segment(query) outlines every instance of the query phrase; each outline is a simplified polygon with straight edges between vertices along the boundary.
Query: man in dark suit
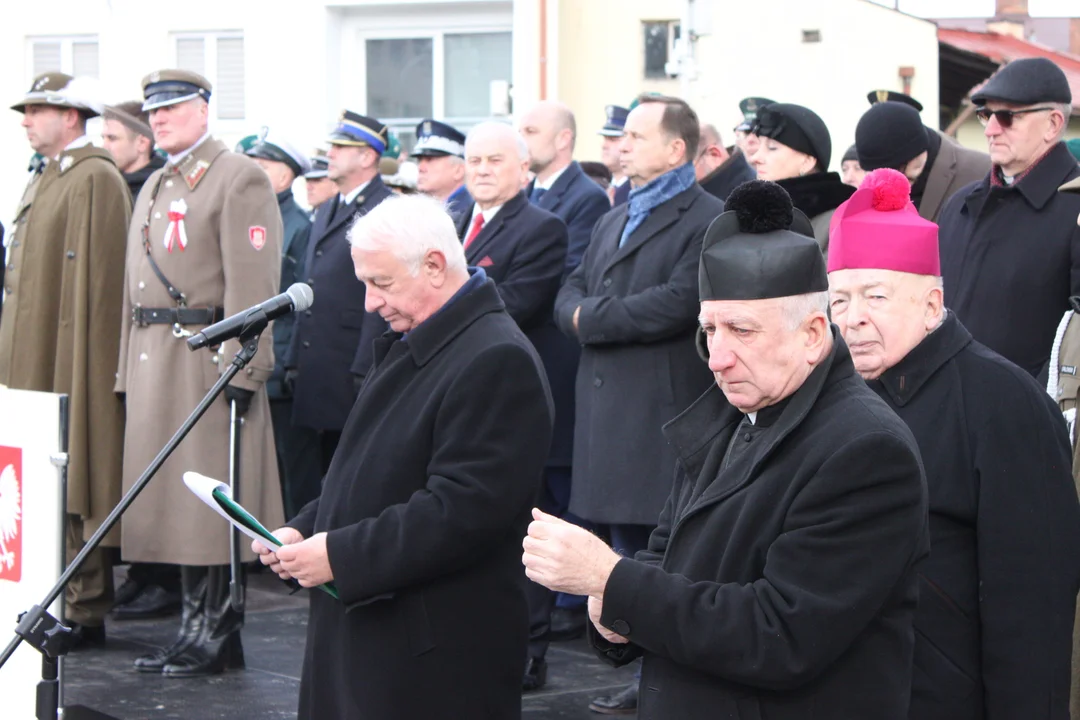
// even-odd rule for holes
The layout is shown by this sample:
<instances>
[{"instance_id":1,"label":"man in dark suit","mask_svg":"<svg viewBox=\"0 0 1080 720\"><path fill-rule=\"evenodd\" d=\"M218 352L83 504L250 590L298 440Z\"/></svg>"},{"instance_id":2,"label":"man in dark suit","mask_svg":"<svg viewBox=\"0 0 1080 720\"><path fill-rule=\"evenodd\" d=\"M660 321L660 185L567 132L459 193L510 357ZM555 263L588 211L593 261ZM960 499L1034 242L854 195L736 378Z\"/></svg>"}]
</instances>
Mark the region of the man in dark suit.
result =
<instances>
[{"instance_id":1,"label":"man in dark suit","mask_svg":"<svg viewBox=\"0 0 1080 720\"><path fill-rule=\"evenodd\" d=\"M707 229L700 264L700 324L714 385L663 430L678 458L664 475L671 492L646 552L623 558L586 531L536 511L523 546L527 576L556 590L588 593L593 646L603 658L617 665L643 655L639 720L712 720L722 718L907 720L912 680L913 616L918 595L917 567L929 550L926 484L915 439L899 417L864 384L837 329L829 324L826 268L810 223L776 184L756 181L733 192L726 212Z\"/></svg>"},{"instance_id":2,"label":"man in dark suit","mask_svg":"<svg viewBox=\"0 0 1080 720\"><path fill-rule=\"evenodd\" d=\"M612 208L607 194L585 175L581 167L572 157L576 142L576 123L573 113L562 103L547 101L536 104L522 119L519 130L529 150L530 169L536 176L525 191L534 204L559 216L568 227L569 247L564 278L580 264L597 220ZM546 512L588 526L584 521L568 514L571 484L574 402L574 381L580 356L580 347L576 340L557 333L552 337L545 360L556 408L555 437L545 474L544 490L540 505ZM546 648L550 639L572 638L585 632L585 598L559 595L555 609L550 604L557 595L536 584L530 584L531 637L529 662L523 684L523 690L533 690L543 686L546 673ZM609 123L601 132L605 137L605 156L613 146L616 167L618 162L617 144L622 131L613 124L625 121L625 110L608 106Z\"/></svg>"},{"instance_id":3,"label":"man in dark suit","mask_svg":"<svg viewBox=\"0 0 1080 720\"><path fill-rule=\"evenodd\" d=\"M556 321L565 334L578 340L583 349L577 377L571 513L609 527L615 550L630 555L644 547L667 498L675 455L660 430L708 387L711 378L693 349L697 312L697 266L703 234L711 221L723 211L723 202L703 191L696 181L692 163L699 141L699 121L695 112L681 99L644 95L628 118L620 150L622 165L637 190L626 205L617 207L598 222L582 264L568 277L556 301ZM593 702L599 712L624 711L637 706L637 683L622 692Z\"/></svg>"},{"instance_id":4,"label":"man in dark suit","mask_svg":"<svg viewBox=\"0 0 1080 720\"><path fill-rule=\"evenodd\" d=\"M719 132L714 125L701 124L701 143L694 164L698 181L702 188L719 199L726 201L732 190L743 183L756 178L756 172L748 163L746 158L738 147L728 149L722 143Z\"/></svg>"},{"instance_id":5,"label":"man in dark suit","mask_svg":"<svg viewBox=\"0 0 1080 720\"><path fill-rule=\"evenodd\" d=\"M312 429L293 425L293 398L285 382L285 363L294 333L296 314L290 313L275 320L272 327L274 342L275 366L267 384L282 490L283 504L286 520L294 517L300 509L318 495L321 476L320 443L318 435ZM306 277L304 264L310 237L311 218L296 202L291 188L295 180L311 170L310 159L279 133L272 133L265 127L245 152L267 173L277 197L284 228L280 291L285 292L292 284L303 281Z\"/></svg>"},{"instance_id":6,"label":"man in dark suit","mask_svg":"<svg viewBox=\"0 0 1080 720\"><path fill-rule=\"evenodd\" d=\"M386 329L379 316L365 312L365 289L354 274L345 235L355 218L371 210L391 194L379 176L379 159L387 144L387 128L380 121L345 110L329 138L328 177L338 186L339 194L319 205L312 227L305 266L306 283L315 291L317 302L298 317L286 364L286 381L293 386L293 424L319 431L323 474L327 470L353 402L372 361L372 341Z\"/></svg>"},{"instance_id":7,"label":"man in dark suit","mask_svg":"<svg viewBox=\"0 0 1080 720\"><path fill-rule=\"evenodd\" d=\"M630 186L628 180L619 162L619 147L629 110L625 107L614 105L608 105L605 109L606 120L598 134L603 137L601 154L602 162L612 172L612 178L608 193L612 205L619 205L627 202Z\"/></svg>"},{"instance_id":8,"label":"man in dark suit","mask_svg":"<svg viewBox=\"0 0 1080 720\"><path fill-rule=\"evenodd\" d=\"M576 122L572 111L562 103L544 101L533 107L522 119L519 130L529 150L529 169L536 175L525 191L529 200L540 207L559 216L567 226L570 240L566 261L566 275L580 263L588 244L596 221L612 207L605 193L585 175L580 166L572 157L576 141Z\"/></svg>"},{"instance_id":9,"label":"man in dark suit","mask_svg":"<svg viewBox=\"0 0 1080 720\"><path fill-rule=\"evenodd\" d=\"M375 362L353 408L321 496L276 535L287 544L262 562L310 587L333 579L340 599L313 592L298 710L301 720L341 718L425 718L515 720L521 717L520 681L526 648L526 606L520 562L521 542L550 441L553 412L540 361L482 268L468 268L452 220L440 203L422 195L393 197L359 220L350 233L354 270L367 286L366 305L386 319L393 331L375 341ZM551 266L556 279L564 258L557 252Z\"/></svg>"}]
</instances>

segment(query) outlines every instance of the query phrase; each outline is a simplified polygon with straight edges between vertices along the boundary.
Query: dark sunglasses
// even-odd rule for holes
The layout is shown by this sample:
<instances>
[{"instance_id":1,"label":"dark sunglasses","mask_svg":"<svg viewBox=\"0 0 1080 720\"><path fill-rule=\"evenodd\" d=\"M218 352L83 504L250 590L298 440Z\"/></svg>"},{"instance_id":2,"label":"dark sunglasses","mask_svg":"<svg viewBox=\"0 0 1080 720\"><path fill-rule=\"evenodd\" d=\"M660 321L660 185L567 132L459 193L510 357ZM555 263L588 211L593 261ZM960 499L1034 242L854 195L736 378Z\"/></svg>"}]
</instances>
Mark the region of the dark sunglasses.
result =
<instances>
[{"instance_id":1,"label":"dark sunglasses","mask_svg":"<svg viewBox=\"0 0 1080 720\"><path fill-rule=\"evenodd\" d=\"M1016 110L990 110L984 107L980 107L975 112L975 114L984 126L988 124L991 117L996 116L998 123L1002 128L1007 129L1011 127L1015 118L1026 114L1038 112L1052 111L1056 108L1046 107Z\"/></svg>"}]
</instances>

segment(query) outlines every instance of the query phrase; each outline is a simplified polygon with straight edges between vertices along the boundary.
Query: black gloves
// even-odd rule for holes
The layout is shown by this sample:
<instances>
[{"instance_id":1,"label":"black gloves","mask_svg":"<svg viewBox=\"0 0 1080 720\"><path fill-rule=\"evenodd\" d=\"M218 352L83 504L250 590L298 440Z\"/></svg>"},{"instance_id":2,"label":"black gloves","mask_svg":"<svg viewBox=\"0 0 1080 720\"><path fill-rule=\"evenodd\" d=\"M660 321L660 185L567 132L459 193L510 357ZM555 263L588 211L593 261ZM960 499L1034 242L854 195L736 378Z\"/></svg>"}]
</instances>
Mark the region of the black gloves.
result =
<instances>
[{"instance_id":1,"label":"black gloves","mask_svg":"<svg viewBox=\"0 0 1080 720\"><path fill-rule=\"evenodd\" d=\"M230 404L235 403L238 418L246 414L250 407L254 392L241 388L229 385L224 388L225 397Z\"/></svg>"}]
</instances>

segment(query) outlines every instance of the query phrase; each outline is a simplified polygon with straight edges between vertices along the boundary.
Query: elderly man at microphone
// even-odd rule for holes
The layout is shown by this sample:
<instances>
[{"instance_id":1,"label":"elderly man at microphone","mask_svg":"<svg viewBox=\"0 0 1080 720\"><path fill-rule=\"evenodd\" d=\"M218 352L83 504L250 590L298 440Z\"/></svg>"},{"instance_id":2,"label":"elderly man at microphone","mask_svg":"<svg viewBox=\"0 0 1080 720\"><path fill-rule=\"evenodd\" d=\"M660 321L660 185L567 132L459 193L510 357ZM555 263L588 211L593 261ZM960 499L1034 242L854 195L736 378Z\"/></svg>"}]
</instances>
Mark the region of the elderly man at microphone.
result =
<instances>
[{"instance_id":1,"label":"elderly man at microphone","mask_svg":"<svg viewBox=\"0 0 1080 720\"><path fill-rule=\"evenodd\" d=\"M521 717L521 688L529 623L518 551L546 460L555 416L544 370L532 345L508 314L497 289L481 268L469 268L452 219L438 200L418 195L390 197L359 219L348 233L356 275L366 286L366 311L379 313L392 330L374 343L374 361L351 411L319 496L275 534L285 544L275 553L253 546L275 573L309 587L333 580L341 599L312 592L299 707L299 718L484 718L514 720Z\"/></svg>"},{"instance_id":2,"label":"elderly man at microphone","mask_svg":"<svg viewBox=\"0 0 1080 720\"><path fill-rule=\"evenodd\" d=\"M829 321L826 268L809 222L778 185L754 180L737 188L705 234L699 270L700 344L717 383L663 430L678 454L671 493L646 550L634 558L620 557L588 531L536 511L523 545L528 577L554 590L588 595L594 647L603 658L619 666L643 655L638 717L643 720L866 718L906 720L910 693L917 563L928 554L927 490L915 441L905 425L857 374L844 339Z\"/></svg>"}]
</instances>

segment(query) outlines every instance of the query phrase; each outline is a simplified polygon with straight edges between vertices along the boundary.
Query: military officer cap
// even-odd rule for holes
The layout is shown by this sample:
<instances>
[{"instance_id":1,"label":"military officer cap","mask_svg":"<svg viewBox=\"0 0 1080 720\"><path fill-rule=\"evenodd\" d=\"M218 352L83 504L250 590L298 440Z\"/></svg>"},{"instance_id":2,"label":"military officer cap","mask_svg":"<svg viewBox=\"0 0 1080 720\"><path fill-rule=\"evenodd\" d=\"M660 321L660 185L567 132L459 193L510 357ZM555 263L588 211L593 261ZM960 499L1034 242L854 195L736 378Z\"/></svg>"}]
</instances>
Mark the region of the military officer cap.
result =
<instances>
[{"instance_id":1,"label":"military officer cap","mask_svg":"<svg viewBox=\"0 0 1080 720\"><path fill-rule=\"evenodd\" d=\"M392 130L387 130L387 144L386 149L382 152L382 157L397 160L399 159L402 151L402 146L398 137Z\"/></svg>"},{"instance_id":2,"label":"military officer cap","mask_svg":"<svg viewBox=\"0 0 1080 720\"><path fill-rule=\"evenodd\" d=\"M103 110L103 105L94 98L92 83L84 78L74 78L67 74L56 72L49 72L35 78L30 89L22 99L10 108L23 114L27 105L42 105L60 108L74 108L88 118L99 116Z\"/></svg>"},{"instance_id":3,"label":"military officer cap","mask_svg":"<svg viewBox=\"0 0 1080 720\"><path fill-rule=\"evenodd\" d=\"M425 119L416 126L417 140L410 157L428 157L453 156L464 158L465 135L455 128L445 123L432 119Z\"/></svg>"},{"instance_id":4,"label":"military officer cap","mask_svg":"<svg viewBox=\"0 0 1080 720\"><path fill-rule=\"evenodd\" d=\"M259 135L254 134L243 137L237 144L234 149L235 152L239 154L246 154L249 149L259 140Z\"/></svg>"},{"instance_id":5,"label":"military officer cap","mask_svg":"<svg viewBox=\"0 0 1080 720\"><path fill-rule=\"evenodd\" d=\"M914 108L918 112L923 112L923 105L918 101L909 95L900 92L888 90L873 90L868 93L867 98L871 105L887 102L899 102Z\"/></svg>"},{"instance_id":6,"label":"military officer cap","mask_svg":"<svg viewBox=\"0 0 1080 720\"><path fill-rule=\"evenodd\" d=\"M972 94L972 102L977 105L983 105L988 101L999 101L1019 105L1026 105L1046 102L1053 103L1072 104L1072 95L1068 81L1063 71L1054 63L1047 58L1038 57L1020 59L1010 62L995 73L980 90Z\"/></svg>"},{"instance_id":7,"label":"military officer cap","mask_svg":"<svg viewBox=\"0 0 1080 720\"><path fill-rule=\"evenodd\" d=\"M712 222L704 235L699 267L699 295L701 301L722 300L753 300L794 296L828 290L825 261L814 237L811 223L802 212L794 208L787 192L775 183L754 179L737 187L728 198L725 211Z\"/></svg>"},{"instance_id":8,"label":"military officer cap","mask_svg":"<svg viewBox=\"0 0 1080 720\"><path fill-rule=\"evenodd\" d=\"M328 159L326 151L318 147L310 158L310 170L304 173L305 179L313 179L311 180L326 178L328 174Z\"/></svg>"},{"instance_id":9,"label":"military officer cap","mask_svg":"<svg viewBox=\"0 0 1080 720\"><path fill-rule=\"evenodd\" d=\"M166 69L151 73L142 79L142 85L144 96L143 110L147 111L180 103L197 98L201 98L208 102L211 96L212 85L206 78L195 72L177 69Z\"/></svg>"},{"instance_id":10,"label":"military officer cap","mask_svg":"<svg viewBox=\"0 0 1080 720\"><path fill-rule=\"evenodd\" d=\"M331 145L365 147L372 147L380 156L387 148L387 142L388 128L377 119L366 117L345 109L340 115L337 126L330 134L327 140Z\"/></svg>"},{"instance_id":11,"label":"military officer cap","mask_svg":"<svg viewBox=\"0 0 1080 720\"><path fill-rule=\"evenodd\" d=\"M624 133L624 129L627 117L630 111L624 107L616 105L608 105L605 109L606 120L598 134L607 137L621 137Z\"/></svg>"},{"instance_id":12,"label":"military officer cap","mask_svg":"<svg viewBox=\"0 0 1080 720\"><path fill-rule=\"evenodd\" d=\"M738 105L743 117L743 121L735 127L735 131L742 132L750 132L757 118L757 114L762 107L776 102L770 99L762 97L748 97L740 101Z\"/></svg>"},{"instance_id":13,"label":"military officer cap","mask_svg":"<svg viewBox=\"0 0 1080 720\"><path fill-rule=\"evenodd\" d=\"M302 175L311 169L310 161L303 153L285 139L271 132L269 128L263 127L256 139L245 152L247 156L260 159L283 163L291 169L296 177Z\"/></svg>"}]
</instances>

